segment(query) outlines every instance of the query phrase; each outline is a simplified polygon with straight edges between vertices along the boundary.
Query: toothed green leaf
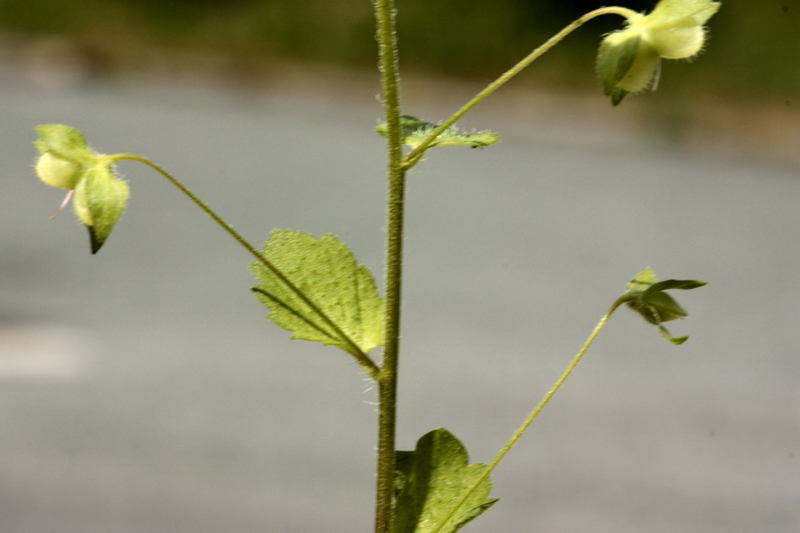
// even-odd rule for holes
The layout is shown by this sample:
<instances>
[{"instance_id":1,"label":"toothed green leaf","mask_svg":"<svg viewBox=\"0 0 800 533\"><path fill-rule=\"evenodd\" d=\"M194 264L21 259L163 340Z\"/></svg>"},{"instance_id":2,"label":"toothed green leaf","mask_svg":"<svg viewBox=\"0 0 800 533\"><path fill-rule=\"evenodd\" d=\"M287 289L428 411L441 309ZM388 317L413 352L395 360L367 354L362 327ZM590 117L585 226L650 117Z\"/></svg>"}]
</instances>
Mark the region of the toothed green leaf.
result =
<instances>
[{"instance_id":1,"label":"toothed green leaf","mask_svg":"<svg viewBox=\"0 0 800 533\"><path fill-rule=\"evenodd\" d=\"M484 464L478 463L470 465L466 449L458 439L445 429L440 428L430 432L419 439L415 451L397 451L397 465L395 515L393 525L393 533L427 533L435 530L467 490L487 468ZM488 498L492 485L490 477L486 476L458 510L438 532L443 533L455 532L493 505L498 499Z\"/></svg>"},{"instance_id":2,"label":"toothed green leaf","mask_svg":"<svg viewBox=\"0 0 800 533\"><path fill-rule=\"evenodd\" d=\"M466 133L451 125L428 146L467 146L475 148L482 148L498 142L500 138L499 134L491 132L480 132ZM401 136L404 144L414 149L422 143L439 125L432 123L407 115L400 116ZM387 126L384 122L375 129L383 136L387 136Z\"/></svg>"},{"instance_id":3,"label":"toothed green leaf","mask_svg":"<svg viewBox=\"0 0 800 533\"><path fill-rule=\"evenodd\" d=\"M306 302L273 272L260 262L251 263L251 271L263 284L253 287L254 293L265 306L273 311L267 317L283 328L294 332L291 338L322 342L326 345L334 345L356 356L359 351L366 355L373 348L384 345L384 300L379 297L373 276L366 267L357 264L355 257L345 244L332 235L324 235L318 239L308 234L292 230L274 230L264 248L263 255L313 303L316 309Z\"/></svg>"}]
</instances>

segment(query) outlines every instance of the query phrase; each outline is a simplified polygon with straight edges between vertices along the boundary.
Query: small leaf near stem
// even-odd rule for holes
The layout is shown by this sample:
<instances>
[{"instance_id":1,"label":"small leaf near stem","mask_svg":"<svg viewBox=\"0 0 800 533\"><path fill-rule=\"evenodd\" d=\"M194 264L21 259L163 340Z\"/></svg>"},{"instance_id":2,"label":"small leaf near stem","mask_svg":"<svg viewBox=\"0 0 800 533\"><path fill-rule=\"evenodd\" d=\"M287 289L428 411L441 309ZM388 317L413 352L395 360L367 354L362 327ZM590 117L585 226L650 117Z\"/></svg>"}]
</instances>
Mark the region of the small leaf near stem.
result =
<instances>
[{"instance_id":1,"label":"small leaf near stem","mask_svg":"<svg viewBox=\"0 0 800 533\"><path fill-rule=\"evenodd\" d=\"M474 148L482 148L497 143L500 139L499 134L486 131L468 133L451 126L436 138L428 147L443 146L466 146ZM402 142L413 149L419 146L439 125L425 121L409 115L404 115L400 117ZM376 128L377 132L385 137L387 136L387 123L382 123Z\"/></svg>"}]
</instances>

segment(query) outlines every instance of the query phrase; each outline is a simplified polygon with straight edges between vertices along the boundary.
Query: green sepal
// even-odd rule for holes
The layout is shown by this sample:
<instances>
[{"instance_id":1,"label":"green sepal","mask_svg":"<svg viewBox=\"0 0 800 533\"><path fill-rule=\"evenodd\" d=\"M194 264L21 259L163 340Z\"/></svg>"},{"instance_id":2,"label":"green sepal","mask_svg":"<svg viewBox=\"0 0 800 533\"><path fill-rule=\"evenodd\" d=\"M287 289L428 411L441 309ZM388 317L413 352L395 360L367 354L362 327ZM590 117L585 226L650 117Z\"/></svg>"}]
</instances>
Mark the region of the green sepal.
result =
<instances>
[{"instance_id":1,"label":"green sepal","mask_svg":"<svg viewBox=\"0 0 800 533\"><path fill-rule=\"evenodd\" d=\"M436 529L464 494L485 471L486 465L479 463L470 465L467 451L461 442L446 429L440 428L428 433L418 440L415 451L397 451L394 514L392 533L427 533L435 530L441 533L453 533L492 506L498 499L488 498L493 484L487 475L458 510L440 529Z\"/></svg>"},{"instance_id":2,"label":"green sepal","mask_svg":"<svg viewBox=\"0 0 800 533\"><path fill-rule=\"evenodd\" d=\"M663 322L684 318L689 315L672 297L663 291L671 289L689 290L704 286L706 282L694 280L671 280L659 281L654 271L648 267L629 282L623 299L630 308L637 312L648 322L659 327L660 332L666 339L675 344L682 344L688 337L674 338L664 326Z\"/></svg>"},{"instance_id":3,"label":"green sepal","mask_svg":"<svg viewBox=\"0 0 800 533\"><path fill-rule=\"evenodd\" d=\"M654 292L649 294L643 293L635 302L629 302L628 305L636 310L650 323L656 325L675 319L685 318L689 314L669 295L662 292Z\"/></svg>"},{"instance_id":4,"label":"green sepal","mask_svg":"<svg viewBox=\"0 0 800 533\"><path fill-rule=\"evenodd\" d=\"M76 185L73 203L76 215L83 222L90 234L90 244L92 254L98 253L124 211L129 197L129 189L128 184L114 176L108 163L102 162L89 169L85 177Z\"/></svg>"},{"instance_id":5,"label":"green sepal","mask_svg":"<svg viewBox=\"0 0 800 533\"><path fill-rule=\"evenodd\" d=\"M275 230L271 234L263 250L264 257L313 303L316 308L309 305L282 279L259 261L251 263L252 273L263 283L252 289L259 300L272 311L267 317L284 329L294 332L291 338L322 342L326 345L334 345L353 355L367 355L373 348L384 345L384 323L385 307L384 300L379 297L373 276L365 266L358 264L353 254L345 244L333 235L324 235L318 239L308 234L293 230Z\"/></svg>"},{"instance_id":6,"label":"green sepal","mask_svg":"<svg viewBox=\"0 0 800 533\"><path fill-rule=\"evenodd\" d=\"M691 25L702 26L718 11L721 5L720 2L713 0L661 0L648 16L652 20L651 25L658 25L687 26Z\"/></svg>"},{"instance_id":7,"label":"green sepal","mask_svg":"<svg viewBox=\"0 0 800 533\"><path fill-rule=\"evenodd\" d=\"M644 90L651 86L659 68L659 57L653 48L639 36L622 32L616 32L607 36L602 42L599 48L596 63L596 70L601 82L604 94L610 98L612 105L617 106L627 94Z\"/></svg>"},{"instance_id":8,"label":"green sepal","mask_svg":"<svg viewBox=\"0 0 800 533\"><path fill-rule=\"evenodd\" d=\"M659 324L658 326L660 334L667 340L672 343L676 345L680 345L684 343L690 336L676 337L672 337L670 332L668 330L663 324Z\"/></svg>"},{"instance_id":9,"label":"green sepal","mask_svg":"<svg viewBox=\"0 0 800 533\"><path fill-rule=\"evenodd\" d=\"M40 138L35 141L35 146L41 155L49 152L69 161L87 166L94 162L96 157L89 147L85 138L79 130L62 124L46 124L35 127Z\"/></svg>"},{"instance_id":10,"label":"green sepal","mask_svg":"<svg viewBox=\"0 0 800 533\"><path fill-rule=\"evenodd\" d=\"M428 146L466 146L474 148L482 148L499 142L501 135L491 132L480 132L466 133L451 125ZM408 115L402 115L400 119L400 123L402 142L413 149L419 145L440 126ZM388 127L385 122L376 127L376 131L385 137L388 133Z\"/></svg>"},{"instance_id":11,"label":"green sepal","mask_svg":"<svg viewBox=\"0 0 800 533\"><path fill-rule=\"evenodd\" d=\"M703 26L720 7L719 3L712 0L662 0L649 15L635 14L627 17L626 28L606 35L599 47L596 68L605 94L609 96L613 105L618 105L626 95L655 87L660 69L660 59L684 59L694 56L702 50L706 34Z\"/></svg>"}]
</instances>

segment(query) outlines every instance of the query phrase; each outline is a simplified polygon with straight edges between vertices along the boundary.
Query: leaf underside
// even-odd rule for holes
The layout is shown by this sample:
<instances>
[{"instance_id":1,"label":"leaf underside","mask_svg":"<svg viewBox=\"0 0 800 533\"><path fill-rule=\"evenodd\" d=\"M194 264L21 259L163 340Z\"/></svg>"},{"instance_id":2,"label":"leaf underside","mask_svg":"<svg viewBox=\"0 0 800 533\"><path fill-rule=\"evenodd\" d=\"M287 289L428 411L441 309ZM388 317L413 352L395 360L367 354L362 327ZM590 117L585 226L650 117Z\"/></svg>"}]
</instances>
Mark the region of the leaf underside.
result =
<instances>
[{"instance_id":1,"label":"leaf underside","mask_svg":"<svg viewBox=\"0 0 800 533\"><path fill-rule=\"evenodd\" d=\"M458 439L445 429L440 428L428 433L419 439L415 451L397 451L397 468L395 514L393 533L427 533L435 530L441 533L455 532L493 505L498 499L488 498L492 484L490 477L486 476L460 508L441 529L435 529L469 488L485 470L486 466L480 463L470 465L466 449Z\"/></svg>"},{"instance_id":2,"label":"leaf underside","mask_svg":"<svg viewBox=\"0 0 800 533\"><path fill-rule=\"evenodd\" d=\"M452 125L436 138L428 147L443 146L466 146L476 148L482 148L498 142L500 138L499 134L491 132L474 132L470 133L464 132ZM409 115L402 115L400 121L402 142L413 149L420 145L439 125L425 121ZM388 129L385 122L377 127L376 131L386 137Z\"/></svg>"},{"instance_id":3,"label":"leaf underside","mask_svg":"<svg viewBox=\"0 0 800 533\"><path fill-rule=\"evenodd\" d=\"M273 265L315 304L315 310L273 272L260 262L251 263L251 271L262 284L253 287L254 294L267 307L273 311L267 317L283 328L294 332L291 338L322 342L326 345L333 345L355 355L359 351L365 354L384 343L384 300L379 297L373 276L367 268L358 264L350 249L334 235L324 235L318 239L308 234L292 230L274 230L266 244L262 253ZM331 326L332 321L338 328Z\"/></svg>"}]
</instances>

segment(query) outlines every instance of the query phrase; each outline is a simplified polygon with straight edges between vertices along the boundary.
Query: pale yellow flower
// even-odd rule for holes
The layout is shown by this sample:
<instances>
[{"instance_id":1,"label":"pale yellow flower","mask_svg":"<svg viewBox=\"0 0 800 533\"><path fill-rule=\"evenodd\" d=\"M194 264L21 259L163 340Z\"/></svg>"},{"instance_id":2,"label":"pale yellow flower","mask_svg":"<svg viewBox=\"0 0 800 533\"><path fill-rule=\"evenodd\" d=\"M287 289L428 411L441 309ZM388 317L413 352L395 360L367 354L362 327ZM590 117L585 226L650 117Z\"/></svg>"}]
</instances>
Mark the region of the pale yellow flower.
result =
<instances>
[{"instance_id":1,"label":"pale yellow flower","mask_svg":"<svg viewBox=\"0 0 800 533\"><path fill-rule=\"evenodd\" d=\"M662 0L649 15L637 14L628 18L626 28L607 35L602 42L598 52L597 69L605 94L610 97L613 105L618 105L627 94L655 87L658 81L661 59L679 59L690 58L702 51L706 38L705 22L720 8L720 3L712 0Z\"/></svg>"}]
</instances>

